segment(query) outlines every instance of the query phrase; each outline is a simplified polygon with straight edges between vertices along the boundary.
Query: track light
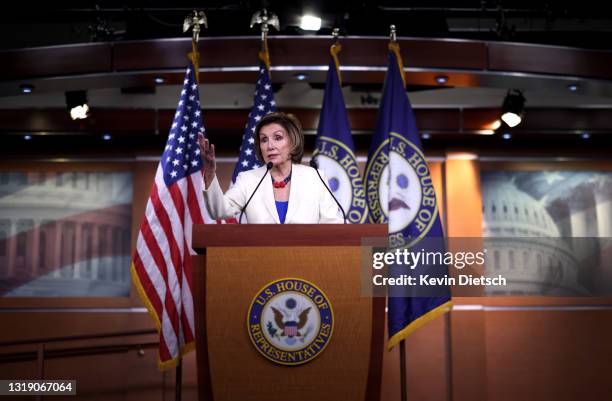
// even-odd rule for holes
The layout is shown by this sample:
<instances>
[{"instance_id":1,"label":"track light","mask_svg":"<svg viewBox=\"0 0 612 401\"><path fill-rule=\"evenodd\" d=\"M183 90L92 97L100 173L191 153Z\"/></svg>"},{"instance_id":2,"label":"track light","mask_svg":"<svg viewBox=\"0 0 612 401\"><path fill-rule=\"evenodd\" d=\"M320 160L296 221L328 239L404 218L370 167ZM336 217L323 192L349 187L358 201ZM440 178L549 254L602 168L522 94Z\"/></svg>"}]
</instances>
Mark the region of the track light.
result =
<instances>
[{"instance_id":1,"label":"track light","mask_svg":"<svg viewBox=\"0 0 612 401\"><path fill-rule=\"evenodd\" d=\"M511 128L516 126L520 124L524 116L524 109L525 99L521 91L517 90L509 91L504 100L502 108L502 114L501 119Z\"/></svg>"},{"instance_id":2,"label":"track light","mask_svg":"<svg viewBox=\"0 0 612 401\"><path fill-rule=\"evenodd\" d=\"M321 27L321 22L322 24L321 18L311 15L303 15L301 18L300 28L303 30L308 31L318 31Z\"/></svg>"},{"instance_id":3,"label":"track light","mask_svg":"<svg viewBox=\"0 0 612 401\"><path fill-rule=\"evenodd\" d=\"M446 84L448 81L448 76L444 75L439 75L435 77L436 82L441 85Z\"/></svg>"},{"instance_id":4,"label":"track light","mask_svg":"<svg viewBox=\"0 0 612 401\"><path fill-rule=\"evenodd\" d=\"M30 84L21 84L20 87L19 86L21 92L25 94L29 94L33 92L34 90L34 86Z\"/></svg>"},{"instance_id":5,"label":"track light","mask_svg":"<svg viewBox=\"0 0 612 401\"><path fill-rule=\"evenodd\" d=\"M87 100L87 92L83 90L78 90L76 91L69 91L65 92L67 108L69 112L72 119L74 120L87 118L89 115L89 108Z\"/></svg>"}]
</instances>

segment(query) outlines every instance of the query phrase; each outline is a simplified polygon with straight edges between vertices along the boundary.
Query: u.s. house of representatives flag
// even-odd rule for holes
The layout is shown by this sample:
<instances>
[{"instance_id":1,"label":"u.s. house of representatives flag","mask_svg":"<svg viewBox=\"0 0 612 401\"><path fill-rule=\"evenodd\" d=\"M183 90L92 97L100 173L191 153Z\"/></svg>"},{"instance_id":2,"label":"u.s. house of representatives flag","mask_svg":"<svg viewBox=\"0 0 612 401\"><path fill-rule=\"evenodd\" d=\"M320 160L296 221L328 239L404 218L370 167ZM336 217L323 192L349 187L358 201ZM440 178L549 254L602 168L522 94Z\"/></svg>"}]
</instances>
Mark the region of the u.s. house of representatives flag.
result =
<instances>
[{"instance_id":1,"label":"u.s. house of representatives flag","mask_svg":"<svg viewBox=\"0 0 612 401\"><path fill-rule=\"evenodd\" d=\"M374 223L389 223L389 244L392 249L405 248L414 251L443 251L445 247L442 227L439 216L435 192L425 157L423 153L413 111L406 94L402 62L398 44L392 41L389 45L389 62L373 141L369 151L365 177L370 221ZM416 296L405 288L389 288L388 299L389 349L401 341L412 331L434 317L450 309L450 290L437 288L433 296ZM390 275L398 275L406 272L406 266L389 266ZM435 266L435 274L443 276L447 270L446 266Z\"/></svg>"},{"instance_id":2,"label":"u.s. house of representatives flag","mask_svg":"<svg viewBox=\"0 0 612 401\"><path fill-rule=\"evenodd\" d=\"M328 69L325 91L313 156L316 160L320 169L324 171L328 181L328 185L346 212L348 221L352 223L364 223L367 218L367 209L363 182L354 152L354 146L342 91L340 85L339 63L336 55L341 49L340 44L333 44L330 50L331 57Z\"/></svg>"},{"instance_id":3,"label":"u.s. house of representatives flag","mask_svg":"<svg viewBox=\"0 0 612 401\"><path fill-rule=\"evenodd\" d=\"M193 224L203 223L205 219L204 209L202 164L197 138L198 133L204 131L197 84L192 63L190 62L166 146L159 164L138 237L132 265L132 277L141 298L147 307L157 326L159 333L159 364L160 369L176 366L181 355L195 348L195 330L192 293L191 236Z\"/></svg>"}]
</instances>

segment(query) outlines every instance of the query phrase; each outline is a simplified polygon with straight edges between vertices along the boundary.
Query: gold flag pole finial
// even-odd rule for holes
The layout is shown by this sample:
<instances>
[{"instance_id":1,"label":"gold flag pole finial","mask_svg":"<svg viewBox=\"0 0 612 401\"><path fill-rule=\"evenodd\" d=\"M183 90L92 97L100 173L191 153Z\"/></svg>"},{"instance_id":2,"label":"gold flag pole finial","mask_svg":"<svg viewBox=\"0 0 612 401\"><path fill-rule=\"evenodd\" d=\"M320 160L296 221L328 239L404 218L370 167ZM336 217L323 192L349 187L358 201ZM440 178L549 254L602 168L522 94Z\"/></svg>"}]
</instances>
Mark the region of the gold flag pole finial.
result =
<instances>
[{"instance_id":1,"label":"gold flag pole finial","mask_svg":"<svg viewBox=\"0 0 612 401\"><path fill-rule=\"evenodd\" d=\"M390 41L388 46L389 50L393 51L395 54L400 75L405 87L406 85L406 81L404 72L404 68L403 61L401 55L399 43L397 41L397 34L395 25L390 25Z\"/></svg>"},{"instance_id":2,"label":"gold flag pole finial","mask_svg":"<svg viewBox=\"0 0 612 401\"><path fill-rule=\"evenodd\" d=\"M330 53L334 61L336 69L339 82L341 83L340 65L338 57L338 53L341 51L342 47L339 41L339 28L334 28L332 32L332 36L333 42L330 48Z\"/></svg>"},{"instance_id":3,"label":"gold flag pole finial","mask_svg":"<svg viewBox=\"0 0 612 401\"><path fill-rule=\"evenodd\" d=\"M335 44L339 42L339 28L334 28L332 32L332 38Z\"/></svg>"},{"instance_id":4,"label":"gold flag pole finial","mask_svg":"<svg viewBox=\"0 0 612 401\"><path fill-rule=\"evenodd\" d=\"M192 29L192 52L188 53L188 58L192 61L195 71L196 80L199 84L199 53L197 50L197 46L201 29L202 24L204 28L208 28L207 19L205 13L201 11L194 10L192 14L185 17L183 25L183 31L184 33L191 29Z\"/></svg>"},{"instance_id":5,"label":"gold flag pole finial","mask_svg":"<svg viewBox=\"0 0 612 401\"><path fill-rule=\"evenodd\" d=\"M268 12L265 8L262 10L254 13L251 19L250 25L251 29L255 24L260 24L261 32L261 40L262 44L260 53L259 54L260 59L264 61L269 71L270 67L270 59L268 49L267 41L267 37L269 30L270 26L274 27L277 31L280 30L280 26L278 17L274 13Z\"/></svg>"},{"instance_id":6,"label":"gold flag pole finial","mask_svg":"<svg viewBox=\"0 0 612 401\"><path fill-rule=\"evenodd\" d=\"M390 40L393 42L397 42L396 32L396 28L394 24L390 25Z\"/></svg>"}]
</instances>

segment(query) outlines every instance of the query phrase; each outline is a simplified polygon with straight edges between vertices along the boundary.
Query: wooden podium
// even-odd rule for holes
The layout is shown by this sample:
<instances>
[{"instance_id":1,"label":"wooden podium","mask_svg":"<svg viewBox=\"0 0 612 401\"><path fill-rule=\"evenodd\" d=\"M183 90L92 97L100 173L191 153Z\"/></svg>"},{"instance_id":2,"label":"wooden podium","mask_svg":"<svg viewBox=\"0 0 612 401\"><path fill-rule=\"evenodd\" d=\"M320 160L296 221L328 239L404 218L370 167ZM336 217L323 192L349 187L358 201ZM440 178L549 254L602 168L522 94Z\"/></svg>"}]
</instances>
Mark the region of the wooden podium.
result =
<instances>
[{"instance_id":1,"label":"wooden podium","mask_svg":"<svg viewBox=\"0 0 612 401\"><path fill-rule=\"evenodd\" d=\"M362 238L387 236L387 227L382 225L233 225L196 225L193 231L193 246L199 254L193 258L193 285L195 308L199 401L236 401L249 400L276 401L379 400L381 378L384 335L384 298L362 297L361 259L362 255ZM269 283L284 278L296 278L311 282L324 292L333 308L333 333L325 349L313 360L297 366L284 366L266 359L255 347L250 338L247 325L249 307L259 291Z\"/></svg>"}]
</instances>

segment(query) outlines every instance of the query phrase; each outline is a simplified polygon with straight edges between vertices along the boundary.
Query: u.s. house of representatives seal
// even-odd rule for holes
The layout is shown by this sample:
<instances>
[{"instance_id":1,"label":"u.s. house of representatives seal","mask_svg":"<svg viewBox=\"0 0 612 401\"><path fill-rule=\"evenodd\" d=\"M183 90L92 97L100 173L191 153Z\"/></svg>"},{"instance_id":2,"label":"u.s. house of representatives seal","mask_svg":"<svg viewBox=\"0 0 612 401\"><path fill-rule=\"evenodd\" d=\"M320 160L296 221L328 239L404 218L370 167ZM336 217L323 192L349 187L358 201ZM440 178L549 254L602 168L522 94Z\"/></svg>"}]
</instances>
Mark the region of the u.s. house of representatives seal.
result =
<instances>
[{"instance_id":1,"label":"u.s. house of representatives seal","mask_svg":"<svg viewBox=\"0 0 612 401\"><path fill-rule=\"evenodd\" d=\"M347 214L347 219L352 223L364 223L367 218L367 212L365 194L363 184L356 157L347 145L336 139L325 136L321 136L317 145L313 153L313 158L316 158L319 168L324 171L328 181L327 184L334 195L338 200Z\"/></svg>"},{"instance_id":2,"label":"u.s. house of representatives seal","mask_svg":"<svg viewBox=\"0 0 612 401\"><path fill-rule=\"evenodd\" d=\"M391 131L388 141L383 142L373 155L372 160L366 168L368 206L374 222L389 222L389 239L392 247L411 246L427 235L437 217L437 205L434 187L425 157L418 147L400 134ZM384 153L387 145L389 153Z\"/></svg>"},{"instance_id":3,"label":"u.s. house of representatives seal","mask_svg":"<svg viewBox=\"0 0 612 401\"><path fill-rule=\"evenodd\" d=\"M314 284L298 278L284 278L270 283L263 287L256 295L251 303L248 313L247 322L250 339L257 350L266 358L275 363L286 365L298 365L306 363L320 355L329 343L334 327L332 307L326 295Z\"/></svg>"}]
</instances>

